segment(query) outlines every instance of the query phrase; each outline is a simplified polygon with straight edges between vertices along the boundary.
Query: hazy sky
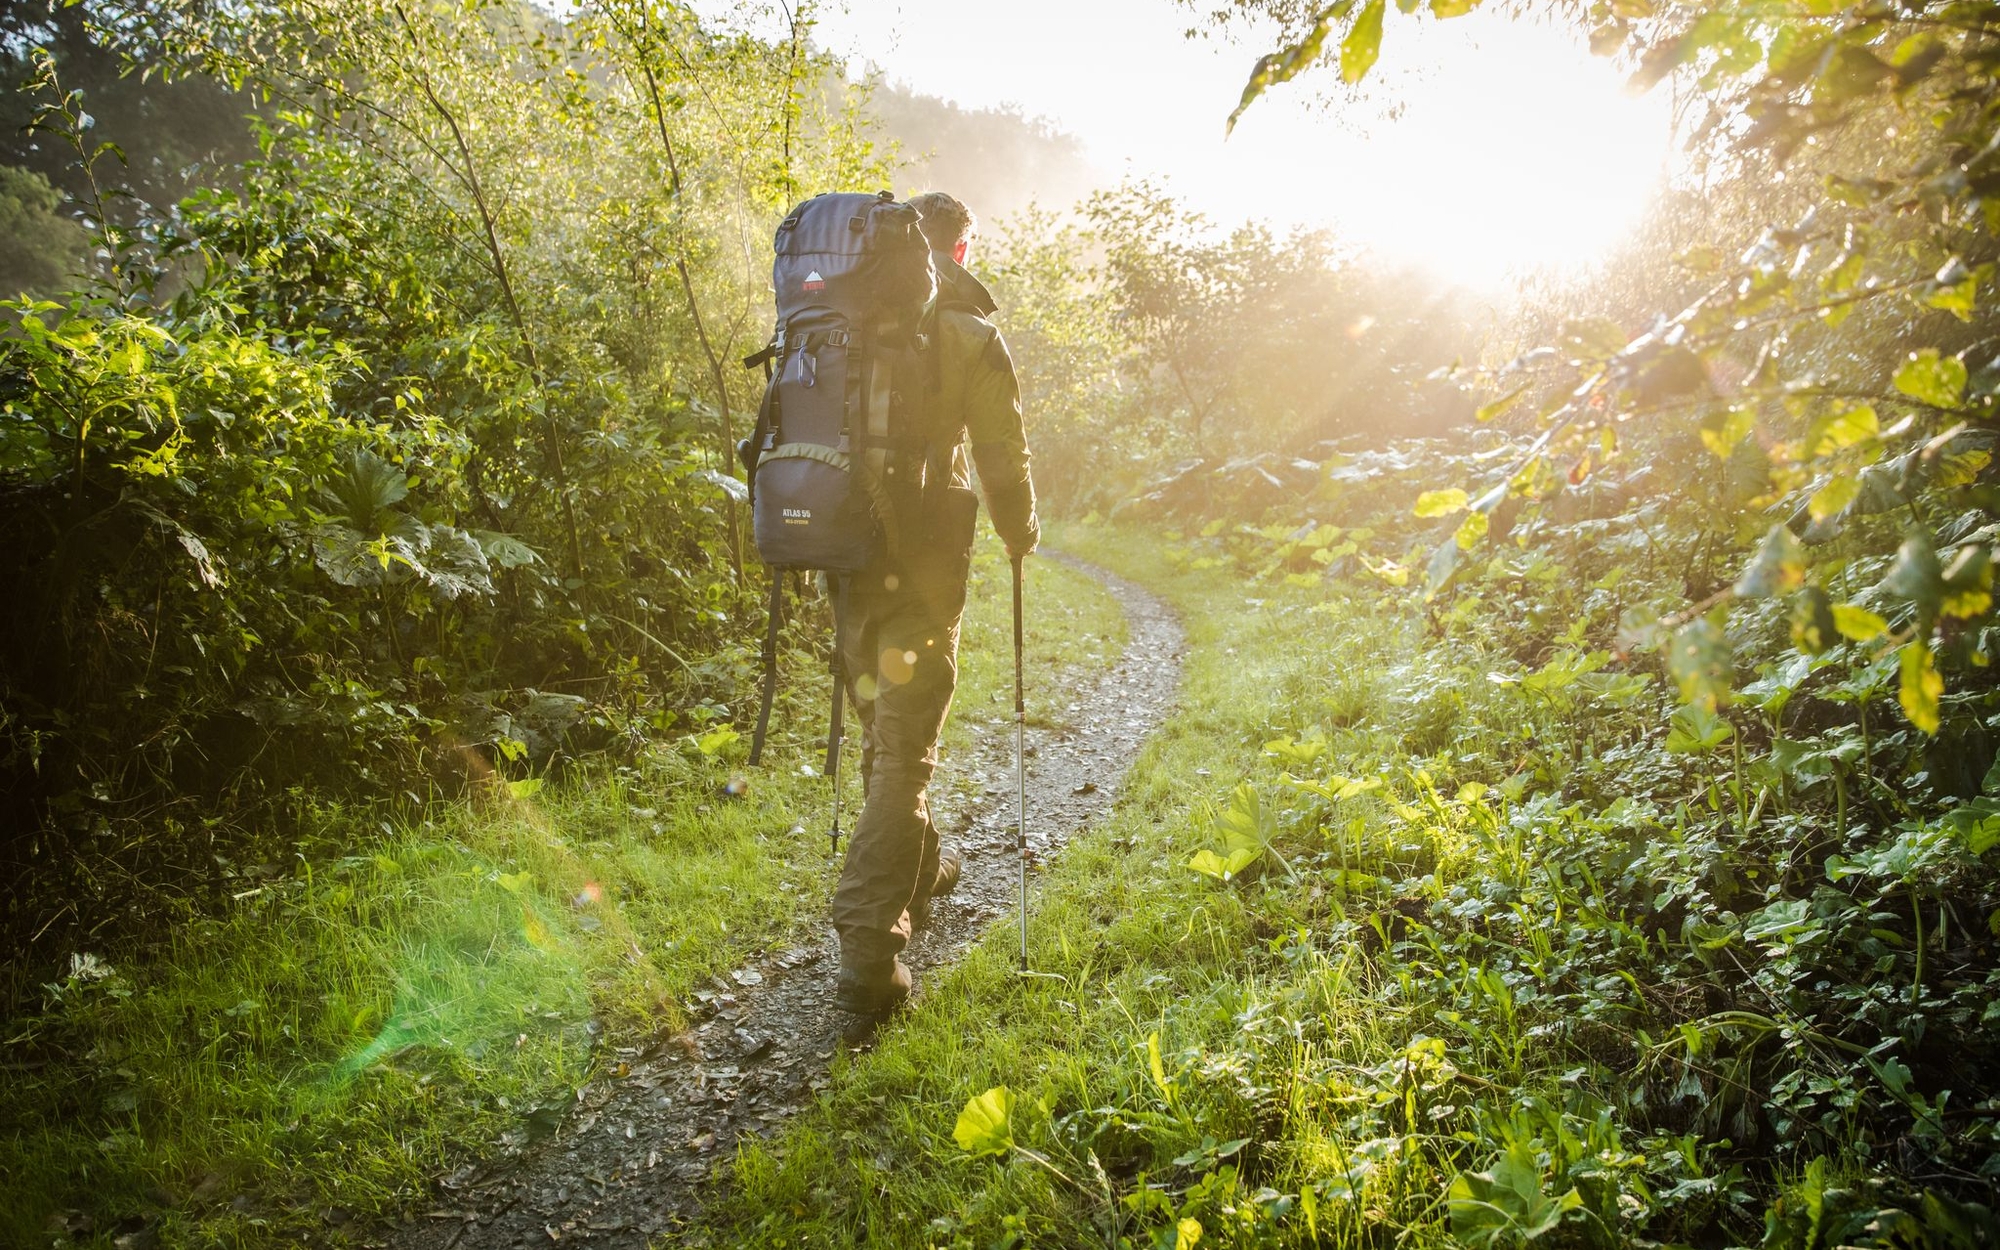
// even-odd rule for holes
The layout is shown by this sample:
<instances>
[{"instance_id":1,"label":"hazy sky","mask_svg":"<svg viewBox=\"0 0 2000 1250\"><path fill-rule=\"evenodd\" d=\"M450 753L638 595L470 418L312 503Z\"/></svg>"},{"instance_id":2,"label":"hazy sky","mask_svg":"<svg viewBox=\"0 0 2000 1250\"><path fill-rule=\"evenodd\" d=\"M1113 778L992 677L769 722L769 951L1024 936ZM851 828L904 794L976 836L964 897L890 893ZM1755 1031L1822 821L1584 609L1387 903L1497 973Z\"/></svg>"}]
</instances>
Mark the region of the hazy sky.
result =
<instances>
[{"instance_id":1,"label":"hazy sky","mask_svg":"<svg viewBox=\"0 0 2000 1250\"><path fill-rule=\"evenodd\" d=\"M1325 102L1336 88L1330 67L1271 91L1224 140L1224 123L1263 44L1183 36L1194 14L1170 0L1004 0L975 3L835 0L819 13L819 44L924 92L974 107L1013 102L1082 138L1092 159L1114 180L1125 170L1164 177L1190 202L1223 222L1252 217L1336 226L1349 239L1398 259L1416 260L1485 280L1513 266L1584 259L1614 242L1641 208L1663 168L1668 146L1668 104L1658 96L1634 99L1610 65L1590 56L1573 32L1480 13L1442 23L1389 10L1382 55L1365 100ZM757 7L702 1L704 11L757 22Z\"/></svg>"}]
</instances>

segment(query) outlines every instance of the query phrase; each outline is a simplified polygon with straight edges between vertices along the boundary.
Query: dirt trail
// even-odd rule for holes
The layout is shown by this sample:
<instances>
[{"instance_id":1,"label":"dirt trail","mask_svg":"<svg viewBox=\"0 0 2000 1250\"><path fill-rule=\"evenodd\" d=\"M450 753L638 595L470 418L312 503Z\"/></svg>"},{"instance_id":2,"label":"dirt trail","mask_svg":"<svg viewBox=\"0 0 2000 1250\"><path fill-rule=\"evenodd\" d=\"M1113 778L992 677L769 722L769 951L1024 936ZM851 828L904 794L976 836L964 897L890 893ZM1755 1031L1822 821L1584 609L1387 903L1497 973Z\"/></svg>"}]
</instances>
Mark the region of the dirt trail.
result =
<instances>
[{"instance_id":1,"label":"dirt trail","mask_svg":"<svg viewBox=\"0 0 2000 1250\"><path fill-rule=\"evenodd\" d=\"M638 1051L620 1051L613 1074L592 1082L549 1139L441 1178L432 1208L390 1231L381 1243L402 1250L568 1245L638 1250L689 1220L742 1137L776 1131L824 1086L846 1017L827 1006L839 949L831 931L718 978L698 996L691 1030ZM1169 607L1147 591L1094 565L1055 553L1053 558L1097 578L1119 602L1128 621L1129 639L1116 663L1073 693L1060 727L1029 731L1029 843L1038 857L1051 853L1109 808L1142 740L1164 720L1176 696L1185 636ZM941 810L945 840L965 853L965 874L955 895L938 902L930 930L918 936L904 957L918 978L918 1003L927 979L1018 906L1011 721L996 718L984 744L961 764L983 787L972 812ZM989 711L961 707L958 716Z\"/></svg>"}]
</instances>

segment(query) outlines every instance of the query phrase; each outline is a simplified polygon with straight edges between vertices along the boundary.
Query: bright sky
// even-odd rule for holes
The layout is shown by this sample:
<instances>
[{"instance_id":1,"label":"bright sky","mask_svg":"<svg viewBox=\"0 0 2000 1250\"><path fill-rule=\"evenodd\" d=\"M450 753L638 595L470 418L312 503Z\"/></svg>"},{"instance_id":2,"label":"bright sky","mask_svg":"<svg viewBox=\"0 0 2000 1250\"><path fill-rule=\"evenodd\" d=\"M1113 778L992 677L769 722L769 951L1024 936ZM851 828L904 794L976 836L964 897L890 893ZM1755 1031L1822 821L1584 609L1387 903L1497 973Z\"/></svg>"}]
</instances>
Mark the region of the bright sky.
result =
<instances>
[{"instance_id":1,"label":"bright sky","mask_svg":"<svg viewBox=\"0 0 2000 1250\"><path fill-rule=\"evenodd\" d=\"M1616 244L1642 211L1669 160L1670 105L1663 92L1634 99L1613 66L1589 54L1573 31L1481 12L1442 23L1389 8L1382 53L1364 101L1340 102L1331 64L1275 89L1249 110L1226 141L1223 125L1264 42L1183 38L1195 14L1169 0L990 0L986 3L890 0L835 0L819 13L819 44L925 92L976 107L1012 102L1078 136L1111 181L1125 171L1162 177L1187 200L1224 224L1262 216L1282 223L1329 224L1358 246L1491 287L1513 272L1545 265L1574 269ZM703 11L743 14L748 6L703 1Z\"/></svg>"}]
</instances>

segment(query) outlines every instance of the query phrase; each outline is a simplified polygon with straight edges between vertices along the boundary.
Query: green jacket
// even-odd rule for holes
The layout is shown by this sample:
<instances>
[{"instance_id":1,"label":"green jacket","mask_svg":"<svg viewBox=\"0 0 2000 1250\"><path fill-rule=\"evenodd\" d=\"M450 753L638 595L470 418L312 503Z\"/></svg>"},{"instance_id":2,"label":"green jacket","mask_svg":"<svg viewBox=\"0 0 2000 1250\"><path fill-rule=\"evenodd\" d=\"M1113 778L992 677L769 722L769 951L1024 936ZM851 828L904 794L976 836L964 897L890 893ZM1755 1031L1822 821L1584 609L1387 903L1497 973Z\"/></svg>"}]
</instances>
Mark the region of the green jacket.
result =
<instances>
[{"instance_id":1,"label":"green jacket","mask_svg":"<svg viewBox=\"0 0 2000 1250\"><path fill-rule=\"evenodd\" d=\"M1001 332L987 319L997 307L986 287L945 253L933 253L939 281L935 334L940 355L938 396L931 439L934 446L952 446L950 484L969 487L974 465L996 530L1011 552L1024 554L1034 549L1040 538L1018 382ZM971 465L965 453L970 443Z\"/></svg>"}]
</instances>

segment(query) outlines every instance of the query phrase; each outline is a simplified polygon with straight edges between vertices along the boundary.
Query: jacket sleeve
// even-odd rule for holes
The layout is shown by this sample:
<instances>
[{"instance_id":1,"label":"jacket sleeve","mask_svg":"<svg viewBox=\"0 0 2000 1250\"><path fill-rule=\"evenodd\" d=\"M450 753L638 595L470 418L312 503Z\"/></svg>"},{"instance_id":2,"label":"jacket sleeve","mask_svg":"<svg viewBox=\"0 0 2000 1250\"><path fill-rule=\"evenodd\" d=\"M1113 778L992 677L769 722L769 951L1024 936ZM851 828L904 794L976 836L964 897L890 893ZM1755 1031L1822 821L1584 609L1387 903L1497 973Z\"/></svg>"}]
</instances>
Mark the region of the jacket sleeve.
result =
<instances>
[{"instance_id":1,"label":"jacket sleeve","mask_svg":"<svg viewBox=\"0 0 2000 1250\"><path fill-rule=\"evenodd\" d=\"M1039 527L1018 383L1010 356L998 330L987 326L989 337L968 377L965 406L966 431L985 497L995 528L1011 553L1024 556L1039 544Z\"/></svg>"}]
</instances>

